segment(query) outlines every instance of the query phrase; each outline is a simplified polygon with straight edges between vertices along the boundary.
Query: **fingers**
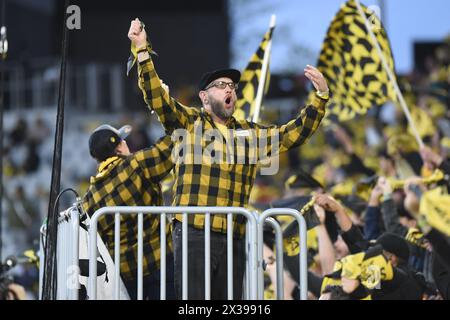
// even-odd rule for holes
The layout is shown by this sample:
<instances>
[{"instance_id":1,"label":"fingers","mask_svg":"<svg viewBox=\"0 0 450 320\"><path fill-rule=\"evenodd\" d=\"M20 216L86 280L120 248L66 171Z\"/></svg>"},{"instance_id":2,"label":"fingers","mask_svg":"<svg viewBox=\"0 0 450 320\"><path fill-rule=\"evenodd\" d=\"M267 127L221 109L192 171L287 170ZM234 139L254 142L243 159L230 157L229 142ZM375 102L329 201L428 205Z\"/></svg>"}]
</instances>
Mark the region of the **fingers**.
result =
<instances>
[{"instance_id":1,"label":"fingers","mask_svg":"<svg viewBox=\"0 0 450 320\"><path fill-rule=\"evenodd\" d=\"M325 220L325 212L324 208L318 205L319 204L314 204L314 209L318 217L320 222L323 224Z\"/></svg>"},{"instance_id":2,"label":"fingers","mask_svg":"<svg viewBox=\"0 0 450 320\"><path fill-rule=\"evenodd\" d=\"M304 70L307 77L311 79L318 80L323 78L323 76L320 71L316 68L310 65L307 65Z\"/></svg>"},{"instance_id":3,"label":"fingers","mask_svg":"<svg viewBox=\"0 0 450 320\"><path fill-rule=\"evenodd\" d=\"M132 20L130 24L130 28L128 34L128 36L129 38L135 36L139 35L139 33L143 31L142 30L143 25L141 21L137 18L133 20Z\"/></svg>"},{"instance_id":4,"label":"fingers","mask_svg":"<svg viewBox=\"0 0 450 320\"><path fill-rule=\"evenodd\" d=\"M314 196L314 200L316 204L324 208L327 208L329 200L330 200L328 195L324 194L318 194Z\"/></svg>"},{"instance_id":5,"label":"fingers","mask_svg":"<svg viewBox=\"0 0 450 320\"><path fill-rule=\"evenodd\" d=\"M137 35L141 32L140 25L138 22L134 21L132 21L130 28L129 33L131 33L135 35Z\"/></svg>"},{"instance_id":6,"label":"fingers","mask_svg":"<svg viewBox=\"0 0 450 320\"><path fill-rule=\"evenodd\" d=\"M305 69L305 75L309 80L314 81L318 81L322 78L320 73L318 73L315 71Z\"/></svg>"},{"instance_id":7,"label":"fingers","mask_svg":"<svg viewBox=\"0 0 450 320\"><path fill-rule=\"evenodd\" d=\"M315 88L315 89L319 90L323 92L328 91L328 87L325 79L322 73L316 68L310 65L307 65L304 70L304 73L306 77L310 80Z\"/></svg>"},{"instance_id":8,"label":"fingers","mask_svg":"<svg viewBox=\"0 0 450 320\"><path fill-rule=\"evenodd\" d=\"M316 212L316 213L321 214L323 213L324 215L325 212L323 208L323 207L316 203L315 202L314 206L313 206Z\"/></svg>"},{"instance_id":9,"label":"fingers","mask_svg":"<svg viewBox=\"0 0 450 320\"><path fill-rule=\"evenodd\" d=\"M318 80L317 80L313 78L307 76L309 75L306 75L308 79L312 82L315 88L318 88L320 84L319 84Z\"/></svg>"},{"instance_id":10,"label":"fingers","mask_svg":"<svg viewBox=\"0 0 450 320\"><path fill-rule=\"evenodd\" d=\"M317 69L317 68L313 66L308 64L305 69L305 71L315 71L319 73L321 72Z\"/></svg>"}]
</instances>

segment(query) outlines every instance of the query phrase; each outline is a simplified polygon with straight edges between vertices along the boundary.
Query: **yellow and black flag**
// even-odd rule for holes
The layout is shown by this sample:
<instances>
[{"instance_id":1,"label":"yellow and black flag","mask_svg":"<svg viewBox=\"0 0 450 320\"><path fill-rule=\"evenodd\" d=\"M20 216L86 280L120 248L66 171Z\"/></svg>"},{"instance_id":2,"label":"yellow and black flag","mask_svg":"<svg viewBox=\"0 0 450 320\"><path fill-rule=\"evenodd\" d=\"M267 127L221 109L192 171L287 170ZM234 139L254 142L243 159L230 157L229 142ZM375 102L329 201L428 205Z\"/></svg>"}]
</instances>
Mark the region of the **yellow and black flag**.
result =
<instances>
[{"instance_id":1,"label":"yellow and black flag","mask_svg":"<svg viewBox=\"0 0 450 320\"><path fill-rule=\"evenodd\" d=\"M262 67L266 49L272 38L274 27L271 27L265 34L256 52L252 55L248 64L242 72L237 95L236 110L233 116L237 119L247 119L253 116L255 105L255 100L260 80ZM266 94L268 89L270 80L270 72L268 71L267 73L264 91Z\"/></svg>"},{"instance_id":2,"label":"yellow and black flag","mask_svg":"<svg viewBox=\"0 0 450 320\"><path fill-rule=\"evenodd\" d=\"M330 90L330 101L327 107L327 114L336 117L340 121L345 121L353 118L357 115L366 113L369 108L384 104L387 100L395 101L395 95L393 87L389 82L389 78L383 66L381 59L365 25L365 19L360 15L355 0L348 0L341 8L334 18L330 25L319 56L318 68L324 75L328 82ZM362 9L380 46L389 68L394 72L394 62L388 38L384 29L379 19L374 12L361 4Z\"/></svg>"},{"instance_id":3,"label":"yellow and black flag","mask_svg":"<svg viewBox=\"0 0 450 320\"><path fill-rule=\"evenodd\" d=\"M420 201L420 206L419 211L422 216L424 216L427 222L430 226L448 236L450 236L450 196L444 188L440 187L428 191L424 193Z\"/></svg>"}]
</instances>

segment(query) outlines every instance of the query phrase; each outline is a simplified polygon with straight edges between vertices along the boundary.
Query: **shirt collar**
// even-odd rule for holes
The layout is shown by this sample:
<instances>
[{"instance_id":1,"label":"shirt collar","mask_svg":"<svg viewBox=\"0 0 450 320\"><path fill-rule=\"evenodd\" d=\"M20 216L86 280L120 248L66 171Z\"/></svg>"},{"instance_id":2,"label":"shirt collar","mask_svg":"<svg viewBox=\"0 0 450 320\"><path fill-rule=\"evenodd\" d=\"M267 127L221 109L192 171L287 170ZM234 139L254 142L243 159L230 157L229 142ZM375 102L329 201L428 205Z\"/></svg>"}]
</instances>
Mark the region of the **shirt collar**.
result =
<instances>
[{"instance_id":1,"label":"shirt collar","mask_svg":"<svg viewBox=\"0 0 450 320\"><path fill-rule=\"evenodd\" d=\"M98 171L97 169L98 173L99 173L103 172L108 166L120 158L118 156L114 156L109 158L108 158L99 164Z\"/></svg>"}]
</instances>

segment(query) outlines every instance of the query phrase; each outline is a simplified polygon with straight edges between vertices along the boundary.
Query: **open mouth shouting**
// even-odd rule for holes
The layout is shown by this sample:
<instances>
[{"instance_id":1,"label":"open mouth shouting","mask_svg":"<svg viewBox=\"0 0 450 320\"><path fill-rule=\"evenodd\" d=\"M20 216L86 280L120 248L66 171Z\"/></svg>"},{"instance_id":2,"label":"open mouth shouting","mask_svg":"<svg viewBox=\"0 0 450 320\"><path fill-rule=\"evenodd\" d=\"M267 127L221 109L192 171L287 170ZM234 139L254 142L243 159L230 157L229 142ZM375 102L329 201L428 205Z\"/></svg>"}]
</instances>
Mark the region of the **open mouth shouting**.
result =
<instances>
[{"instance_id":1,"label":"open mouth shouting","mask_svg":"<svg viewBox=\"0 0 450 320\"><path fill-rule=\"evenodd\" d=\"M225 98L224 102L224 106L226 109L230 109L233 108L232 97L231 95L227 95Z\"/></svg>"}]
</instances>

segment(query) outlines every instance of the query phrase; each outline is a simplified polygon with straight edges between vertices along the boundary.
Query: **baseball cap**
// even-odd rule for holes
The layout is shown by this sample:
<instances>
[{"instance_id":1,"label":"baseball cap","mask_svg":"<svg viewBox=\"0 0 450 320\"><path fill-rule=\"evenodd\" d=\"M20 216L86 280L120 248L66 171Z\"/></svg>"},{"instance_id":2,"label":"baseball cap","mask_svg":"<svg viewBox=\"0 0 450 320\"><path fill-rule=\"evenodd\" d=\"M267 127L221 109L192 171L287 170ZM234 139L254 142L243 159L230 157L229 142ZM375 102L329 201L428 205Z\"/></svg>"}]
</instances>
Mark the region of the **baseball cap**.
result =
<instances>
[{"instance_id":1,"label":"baseball cap","mask_svg":"<svg viewBox=\"0 0 450 320\"><path fill-rule=\"evenodd\" d=\"M199 91L205 90L206 87L213 81L219 78L224 77L230 78L234 83L238 83L240 79L241 75L240 71L239 71L235 69L219 69L214 71L205 73L201 78L199 85Z\"/></svg>"},{"instance_id":2,"label":"baseball cap","mask_svg":"<svg viewBox=\"0 0 450 320\"><path fill-rule=\"evenodd\" d=\"M125 139L128 136L132 129L131 125L126 125L118 129L115 128L107 124L103 124L95 129L92 133L89 139L89 149L91 156L99 161L102 161L109 157L114 155L114 151L121 141Z\"/></svg>"}]
</instances>

